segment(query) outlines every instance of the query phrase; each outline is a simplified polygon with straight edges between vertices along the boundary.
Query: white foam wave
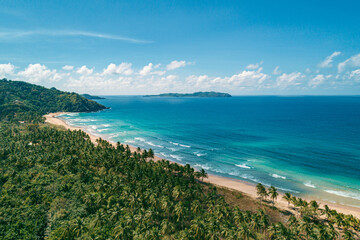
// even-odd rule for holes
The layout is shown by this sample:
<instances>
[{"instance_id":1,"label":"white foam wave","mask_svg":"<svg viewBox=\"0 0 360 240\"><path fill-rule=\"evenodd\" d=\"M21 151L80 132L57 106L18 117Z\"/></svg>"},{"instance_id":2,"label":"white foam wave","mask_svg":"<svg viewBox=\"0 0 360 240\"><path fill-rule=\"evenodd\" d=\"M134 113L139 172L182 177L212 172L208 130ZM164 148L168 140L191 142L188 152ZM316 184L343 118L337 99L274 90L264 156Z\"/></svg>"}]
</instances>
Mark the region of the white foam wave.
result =
<instances>
[{"instance_id":1,"label":"white foam wave","mask_svg":"<svg viewBox=\"0 0 360 240\"><path fill-rule=\"evenodd\" d=\"M135 141L133 140L125 140L125 143L135 143Z\"/></svg>"},{"instance_id":2,"label":"white foam wave","mask_svg":"<svg viewBox=\"0 0 360 240\"><path fill-rule=\"evenodd\" d=\"M358 200L360 200L360 194L353 192L342 191L334 190L324 190L325 192L339 196L343 197L350 198Z\"/></svg>"},{"instance_id":3,"label":"white foam wave","mask_svg":"<svg viewBox=\"0 0 360 240\"><path fill-rule=\"evenodd\" d=\"M206 156L207 154L208 153L194 152L193 154L199 157Z\"/></svg>"},{"instance_id":4,"label":"white foam wave","mask_svg":"<svg viewBox=\"0 0 360 240\"><path fill-rule=\"evenodd\" d=\"M183 147L190 148L191 146L178 143L174 142L169 141L171 142L170 143L174 145Z\"/></svg>"},{"instance_id":5,"label":"white foam wave","mask_svg":"<svg viewBox=\"0 0 360 240\"><path fill-rule=\"evenodd\" d=\"M211 169L211 167L207 165L195 164L194 167L197 168L201 168L205 170L207 170Z\"/></svg>"},{"instance_id":6,"label":"white foam wave","mask_svg":"<svg viewBox=\"0 0 360 240\"><path fill-rule=\"evenodd\" d=\"M110 129L105 129L107 128L103 129L97 129L98 132L102 132Z\"/></svg>"},{"instance_id":7,"label":"white foam wave","mask_svg":"<svg viewBox=\"0 0 360 240\"><path fill-rule=\"evenodd\" d=\"M276 174L271 174L269 175L275 178L276 178L287 179L285 178L287 177Z\"/></svg>"},{"instance_id":8,"label":"white foam wave","mask_svg":"<svg viewBox=\"0 0 360 240\"><path fill-rule=\"evenodd\" d=\"M307 181L309 182L305 182L304 185L311 188L315 188L317 187L313 184L312 183L311 181Z\"/></svg>"},{"instance_id":9,"label":"white foam wave","mask_svg":"<svg viewBox=\"0 0 360 240\"><path fill-rule=\"evenodd\" d=\"M108 124L102 124L103 127L110 127L112 125Z\"/></svg>"},{"instance_id":10,"label":"white foam wave","mask_svg":"<svg viewBox=\"0 0 360 240\"><path fill-rule=\"evenodd\" d=\"M183 157L176 155L170 154L170 158L171 157L179 161L180 161L184 158Z\"/></svg>"},{"instance_id":11,"label":"white foam wave","mask_svg":"<svg viewBox=\"0 0 360 240\"><path fill-rule=\"evenodd\" d=\"M291 192L295 193L299 193L301 192L291 189L284 188L278 187L276 188L279 189L285 192Z\"/></svg>"},{"instance_id":12,"label":"white foam wave","mask_svg":"<svg viewBox=\"0 0 360 240\"><path fill-rule=\"evenodd\" d=\"M178 151L177 150L176 148L168 147L166 148L174 152L174 151Z\"/></svg>"},{"instance_id":13,"label":"white foam wave","mask_svg":"<svg viewBox=\"0 0 360 240\"><path fill-rule=\"evenodd\" d=\"M257 179L253 176L248 174L241 174L240 177L246 179L250 180L254 182L261 183L266 186L269 186L269 184L264 183Z\"/></svg>"},{"instance_id":14,"label":"white foam wave","mask_svg":"<svg viewBox=\"0 0 360 240\"><path fill-rule=\"evenodd\" d=\"M140 137L136 137L133 139L143 142L145 142L145 139Z\"/></svg>"},{"instance_id":15,"label":"white foam wave","mask_svg":"<svg viewBox=\"0 0 360 240\"><path fill-rule=\"evenodd\" d=\"M163 152L159 152L159 154L166 158L170 157L170 156Z\"/></svg>"},{"instance_id":16,"label":"white foam wave","mask_svg":"<svg viewBox=\"0 0 360 240\"><path fill-rule=\"evenodd\" d=\"M190 148L192 146L181 144L178 145L182 147Z\"/></svg>"},{"instance_id":17,"label":"white foam wave","mask_svg":"<svg viewBox=\"0 0 360 240\"><path fill-rule=\"evenodd\" d=\"M246 169L250 169L253 167L248 166L245 164L236 164L235 166Z\"/></svg>"},{"instance_id":18,"label":"white foam wave","mask_svg":"<svg viewBox=\"0 0 360 240\"><path fill-rule=\"evenodd\" d=\"M65 114L63 115L70 116L77 116L80 114L78 113L67 113L69 114ZM61 116L60 114L59 116Z\"/></svg>"},{"instance_id":19,"label":"white foam wave","mask_svg":"<svg viewBox=\"0 0 360 240\"><path fill-rule=\"evenodd\" d=\"M163 146L159 145L157 145L149 141L150 142L145 142L149 145L154 147L165 148Z\"/></svg>"}]
</instances>

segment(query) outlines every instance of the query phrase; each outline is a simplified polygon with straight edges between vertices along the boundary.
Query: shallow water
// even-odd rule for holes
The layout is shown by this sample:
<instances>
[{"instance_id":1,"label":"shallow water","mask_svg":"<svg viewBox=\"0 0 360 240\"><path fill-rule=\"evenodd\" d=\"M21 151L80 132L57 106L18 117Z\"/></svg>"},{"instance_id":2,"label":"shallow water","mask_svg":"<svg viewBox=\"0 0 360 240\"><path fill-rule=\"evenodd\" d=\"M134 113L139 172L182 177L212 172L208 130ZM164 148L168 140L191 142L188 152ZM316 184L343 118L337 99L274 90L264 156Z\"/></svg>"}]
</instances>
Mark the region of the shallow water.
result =
<instances>
[{"instance_id":1,"label":"shallow water","mask_svg":"<svg viewBox=\"0 0 360 240\"><path fill-rule=\"evenodd\" d=\"M198 169L203 168L209 173L275 186L283 191L288 191L296 195L310 195L326 200L354 206L360 206L360 97L243 97L221 98L146 98L138 96L108 96L103 100L98 101L112 109L94 113L69 114L60 116L71 125L84 126L95 135L101 135L110 140L145 148L152 148L158 156L184 164L188 163Z\"/></svg>"}]
</instances>

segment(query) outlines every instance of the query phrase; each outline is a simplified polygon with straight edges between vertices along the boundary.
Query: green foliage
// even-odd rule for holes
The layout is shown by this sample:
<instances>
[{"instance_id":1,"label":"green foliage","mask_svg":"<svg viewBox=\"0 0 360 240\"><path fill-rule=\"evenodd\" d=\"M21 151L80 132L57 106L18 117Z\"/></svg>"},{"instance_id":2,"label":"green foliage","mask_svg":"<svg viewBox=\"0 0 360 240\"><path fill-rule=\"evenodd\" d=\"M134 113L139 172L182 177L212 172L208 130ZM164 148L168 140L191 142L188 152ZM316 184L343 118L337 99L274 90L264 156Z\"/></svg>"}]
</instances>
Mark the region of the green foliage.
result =
<instances>
[{"instance_id":1,"label":"green foliage","mask_svg":"<svg viewBox=\"0 0 360 240\"><path fill-rule=\"evenodd\" d=\"M87 111L104 109L102 105L89 101L74 93L66 93L53 89L47 89L27 83L0 80L0 103L1 109L0 136L0 239L199 239L337 239L340 235L345 239L359 238L359 220L350 215L344 215L328 208L320 209L315 200L309 203L302 199L286 194L287 201L297 207L300 213L300 217L291 216L286 222L271 223L267 214L261 208L256 212L243 211L238 207L230 206L212 185L204 185L198 181L208 176L204 170L197 172L187 164L183 166L163 160L155 162L151 160L154 154L153 149L131 152L129 147L118 143L114 146L108 142L100 139L94 145L86 133L81 131L59 130L33 122L41 121L41 115L48 112L65 111ZM257 187L259 196L266 199L268 192L260 183ZM277 190L273 187L268 190L273 200L277 198ZM9 121L19 119L30 123L19 124Z\"/></svg>"},{"instance_id":2,"label":"green foliage","mask_svg":"<svg viewBox=\"0 0 360 240\"><path fill-rule=\"evenodd\" d=\"M72 93L60 91L54 88L48 89L40 86L18 81L14 81L3 79L0 82L0 120L35 122L43 122L42 115L52 112L84 112L101 110L106 108L106 107L94 101L85 98L75 93Z\"/></svg>"},{"instance_id":3,"label":"green foliage","mask_svg":"<svg viewBox=\"0 0 360 240\"><path fill-rule=\"evenodd\" d=\"M136 152L130 152L128 147L119 143L114 146L103 140L98 140L96 145L91 142L87 134L81 131L58 130L42 125L32 124L17 125L3 122L0 127L0 239L91 239L95 236L99 239L158 239L166 237L170 239L276 239L280 238L293 239L305 239L309 235L319 236L326 233L327 239L335 239L337 233L325 222L321 222L316 216L322 212L314 201L308 205L309 211L299 220L295 219L287 225L280 223L271 225L268 217L264 211L253 213L229 206L221 195L217 194L216 188L205 189L205 185L201 184L196 180L207 174L196 172L188 165L183 166L163 160L155 162ZM330 224L335 224L346 228L342 235L350 236L359 227L357 219L334 213L328 210Z\"/></svg>"}]
</instances>

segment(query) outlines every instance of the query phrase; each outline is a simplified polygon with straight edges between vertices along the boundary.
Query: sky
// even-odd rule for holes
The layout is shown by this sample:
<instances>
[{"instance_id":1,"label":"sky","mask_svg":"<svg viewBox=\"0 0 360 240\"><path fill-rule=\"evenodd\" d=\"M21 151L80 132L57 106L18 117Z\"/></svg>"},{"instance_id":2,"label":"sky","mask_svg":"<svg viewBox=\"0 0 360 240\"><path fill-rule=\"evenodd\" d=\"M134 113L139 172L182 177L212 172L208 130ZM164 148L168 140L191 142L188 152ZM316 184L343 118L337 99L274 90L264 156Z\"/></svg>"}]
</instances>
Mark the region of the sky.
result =
<instances>
[{"instance_id":1,"label":"sky","mask_svg":"<svg viewBox=\"0 0 360 240\"><path fill-rule=\"evenodd\" d=\"M59 0L36 1L0 0L0 78L25 81L48 87L55 87L61 90L102 95L136 95L172 92L220 91L236 95L360 95L360 1L315 1L268 1L264 0L244 1L200 1L163 0L131 1L111 0L105 1L79 0L75 1Z\"/></svg>"}]
</instances>

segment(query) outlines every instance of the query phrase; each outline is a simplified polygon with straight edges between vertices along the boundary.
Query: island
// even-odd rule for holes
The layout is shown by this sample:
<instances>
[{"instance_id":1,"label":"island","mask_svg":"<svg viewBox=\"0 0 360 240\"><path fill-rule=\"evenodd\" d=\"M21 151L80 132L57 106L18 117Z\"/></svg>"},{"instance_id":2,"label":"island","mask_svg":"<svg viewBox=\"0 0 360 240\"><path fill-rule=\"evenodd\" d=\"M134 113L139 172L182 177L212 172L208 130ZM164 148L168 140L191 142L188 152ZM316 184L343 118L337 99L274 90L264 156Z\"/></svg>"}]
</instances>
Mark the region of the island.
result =
<instances>
[{"instance_id":1,"label":"island","mask_svg":"<svg viewBox=\"0 0 360 240\"><path fill-rule=\"evenodd\" d=\"M218 97L232 97L230 94L226 93L216 92L213 91L209 92L203 92L185 93L165 93L157 95L146 95L143 97L199 97L203 98L205 97L209 98Z\"/></svg>"},{"instance_id":2,"label":"island","mask_svg":"<svg viewBox=\"0 0 360 240\"><path fill-rule=\"evenodd\" d=\"M101 97L88 94L82 94L80 95L88 99L93 100L106 99L102 97Z\"/></svg>"}]
</instances>

